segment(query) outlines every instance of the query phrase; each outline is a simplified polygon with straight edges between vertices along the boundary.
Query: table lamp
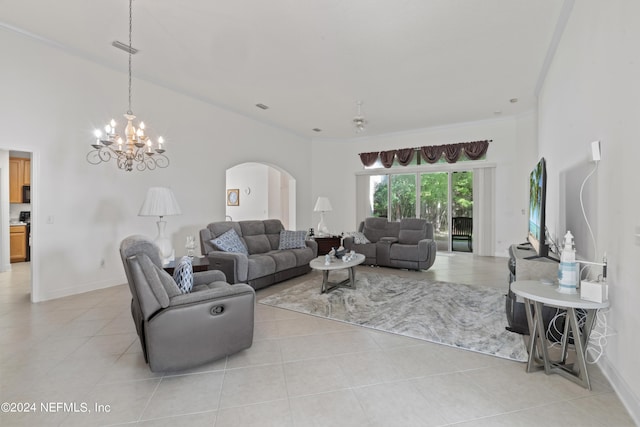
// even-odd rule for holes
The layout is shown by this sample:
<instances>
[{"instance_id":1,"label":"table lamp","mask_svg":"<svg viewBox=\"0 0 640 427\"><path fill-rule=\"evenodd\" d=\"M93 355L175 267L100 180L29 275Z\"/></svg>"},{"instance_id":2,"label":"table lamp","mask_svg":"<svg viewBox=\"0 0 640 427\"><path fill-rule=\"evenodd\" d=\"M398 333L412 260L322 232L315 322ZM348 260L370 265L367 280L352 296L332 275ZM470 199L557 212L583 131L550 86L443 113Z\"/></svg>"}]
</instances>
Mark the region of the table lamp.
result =
<instances>
[{"instance_id":1,"label":"table lamp","mask_svg":"<svg viewBox=\"0 0 640 427\"><path fill-rule=\"evenodd\" d=\"M321 218L320 216L320 221L317 227L318 235L324 235L329 234L328 228L324 222L324 212L328 211L332 211L332 207L330 202L328 198L320 196L317 200L314 209L315 212L320 212Z\"/></svg>"},{"instance_id":2,"label":"table lamp","mask_svg":"<svg viewBox=\"0 0 640 427\"><path fill-rule=\"evenodd\" d=\"M145 199L139 211L139 216L158 216L160 221L157 221L158 234L155 241L160 250L160 255L164 264L168 263L171 259L173 254L173 248L170 240L165 234L166 223L163 219L164 216L175 215L181 215L181 210L173 193L169 188L161 187L150 187L147 192Z\"/></svg>"}]
</instances>

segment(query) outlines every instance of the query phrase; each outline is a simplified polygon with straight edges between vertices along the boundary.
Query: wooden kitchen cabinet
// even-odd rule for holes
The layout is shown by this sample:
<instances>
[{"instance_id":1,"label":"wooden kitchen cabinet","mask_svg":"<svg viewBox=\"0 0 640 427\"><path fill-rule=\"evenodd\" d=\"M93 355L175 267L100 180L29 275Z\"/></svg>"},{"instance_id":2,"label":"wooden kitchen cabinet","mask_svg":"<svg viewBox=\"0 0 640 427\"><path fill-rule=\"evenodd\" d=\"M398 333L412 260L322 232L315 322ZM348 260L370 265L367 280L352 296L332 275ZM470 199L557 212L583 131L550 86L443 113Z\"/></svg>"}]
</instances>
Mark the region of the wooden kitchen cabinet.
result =
<instances>
[{"instance_id":1,"label":"wooden kitchen cabinet","mask_svg":"<svg viewBox=\"0 0 640 427\"><path fill-rule=\"evenodd\" d=\"M31 174L30 165L30 159L24 159L23 166L23 185L30 185L30 172Z\"/></svg>"},{"instance_id":2,"label":"wooden kitchen cabinet","mask_svg":"<svg viewBox=\"0 0 640 427\"><path fill-rule=\"evenodd\" d=\"M22 262L26 261L27 249L27 244L26 225L19 225L15 226L10 226L10 262Z\"/></svg>"},{"instance_id":3,"label":"wooden kitchen cabinet","mask_svg":"<svg viewBox=\"0 0 640 427\"><path fill-rule=\"evenodd\" d=\"M10 203L24 203L22 197L23 193L22 190L24 185L30 185L30 159L26 158L21 158L9 157L9 172L10 194Z\"/></svg>"}]
</instances>

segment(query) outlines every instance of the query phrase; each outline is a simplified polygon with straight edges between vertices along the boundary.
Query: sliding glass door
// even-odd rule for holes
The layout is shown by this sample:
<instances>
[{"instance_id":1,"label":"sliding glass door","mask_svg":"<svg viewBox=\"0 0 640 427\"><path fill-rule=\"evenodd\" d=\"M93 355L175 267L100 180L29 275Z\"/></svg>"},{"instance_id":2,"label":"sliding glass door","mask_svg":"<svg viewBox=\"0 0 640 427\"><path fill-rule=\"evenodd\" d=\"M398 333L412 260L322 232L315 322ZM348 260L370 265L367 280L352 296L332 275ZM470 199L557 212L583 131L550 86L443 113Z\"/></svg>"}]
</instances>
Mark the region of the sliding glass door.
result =
<instances>
[{"instance_id":1,"label":"sliding glass door","mask_svg":"<svg viewBox=\"0 0 640 427\"><path fill-rule=\"evenodd\" d=\"M434 236L439 251L450 251L449 210L449 172L420 173L420 217L433 224L434 230Z\"/></svg>"},{"instance_id":2,"label":"sliding glass door","mask_svg":"<svg viewBox=\"0 0 640 427\"><path fill-rule=\"evenodd\" d=\"M452 250L457 251L472 252L473 232L473 172L469 171L460 171L451 173L452 217Z\"/></svg>"},{"instance_id":3,"label":"sliding glass door","mask_svg":"<svg viewBox=\"0 0 640 427\"><path fill-rule=\"evenodd\" d=\"M404 218L412 218L417 217L425 219L434 225L434 235L439 251L471 251L472 233L469 223L472 222L473 202L473 172L469 171L445 172L375 175L369 177L370 200L369 204L371 215L377 217L385 217L392 221L399 221ZM461 221L468 225L461 231L457 229ZM458 236L462 232L462 237Z\"/></svg>"},{"instance_id":4,"label":"sliding glass door","mask_svg":"<svg viewBox=\"0 0 640 427\"><path fill-rule=\"evenodd\" d=\"M387 218L388 216L389 196L388 198L389 179L389 175L373 175L369 177L369 190L370 192L369 196L370 216Z\"/></svg>"},{"instance_id":5,"label":"sliding glass door","mask_svg":"<svg viewBox=\"0 0 640 427\"><path fill-rule=\"evenodd\" d=\"M432 171L416 168L410 172L380 171L376 174L362 174L357 177L357 200L356 213L358 219L370 216L386 218L393 221L414 217L425 219L434 225L434 236L439 251L456 251L473 252L478 255L491 256L495 255L494 242L495 237L494 212L495 201L494 197L495 175L493 166L468 170L439 168ZM478 228L474 229L474 223Z\"/></svg>"},{"instance_id":6,"label":"sliding glass door","mask_svg":"<svg viewBox=\"0 0 640 427\"><path fill-rule=\"evenodd\" d=\"M391 175L391 180L390 203L391 208L388 217L390 221L399 221L404 218L416 218L416 174L404 174L402 175Z\"/></svg>"}]
</instances>

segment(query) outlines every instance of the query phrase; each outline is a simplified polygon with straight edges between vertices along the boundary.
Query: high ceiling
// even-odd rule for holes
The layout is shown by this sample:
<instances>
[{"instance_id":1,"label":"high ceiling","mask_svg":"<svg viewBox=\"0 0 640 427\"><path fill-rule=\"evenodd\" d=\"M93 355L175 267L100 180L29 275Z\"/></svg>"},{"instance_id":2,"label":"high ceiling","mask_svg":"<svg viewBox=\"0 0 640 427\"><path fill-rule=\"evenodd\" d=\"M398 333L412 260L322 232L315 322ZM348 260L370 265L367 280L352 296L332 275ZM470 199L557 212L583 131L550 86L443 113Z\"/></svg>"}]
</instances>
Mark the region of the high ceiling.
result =
<instances>
[{"instance_id":1,"label":"high ceiling","mask_svg":"<svg viewBox=\"0 0 640 427\"><path fill-rule=\"evenodd\" d=\"M363 100L363 113L368 121L367 136L517 114L534 109L536 90L563 6L561 0L137 0L133 1L133 46L141 51L133 57L134 91L136 78L141 78L307 137L347 138L356 136L352 120L356 113L356 101ZM128 44L128 0L0 0L0 25L41 38L85 58L127 72L127 53L110 46L115 39ZM268 111L255 107L258 102L269 106Z\"/></svg>"}]
</instances>

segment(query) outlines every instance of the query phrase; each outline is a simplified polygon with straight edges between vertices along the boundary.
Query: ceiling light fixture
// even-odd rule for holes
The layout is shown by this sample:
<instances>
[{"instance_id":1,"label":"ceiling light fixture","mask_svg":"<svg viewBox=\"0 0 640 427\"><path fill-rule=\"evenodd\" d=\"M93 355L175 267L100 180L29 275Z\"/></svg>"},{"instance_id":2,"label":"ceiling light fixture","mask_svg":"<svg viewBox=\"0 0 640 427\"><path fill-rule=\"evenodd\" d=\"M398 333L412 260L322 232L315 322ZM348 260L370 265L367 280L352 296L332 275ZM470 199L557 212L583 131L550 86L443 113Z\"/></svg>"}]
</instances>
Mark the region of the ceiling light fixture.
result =
<instances>
[{"instance_id":1,"label":"ceiling light fixture","mask_svg":"<svg viewBox=\"0 0 640 427\"><path fill-rule=\"evenodd\" d=\"M138 51L132 47L132 0L129 0L129 43L124 50L128 52L128 109L124 116L127 120L127 124L124 130L125 142L116 130L116 122L112 119L109 124L105 126L105 135L99 130L94 131L96 142L91 145L94 149L87 154L87 161L95 165L115 159L118 168L131 172L135 162L137 170L142 171L147 169L166 168L169 164L169 160L164 154L163 145L164 141L162 137L158 137L156 148L149 137L145 135L145 124L140 120L137 130L132 121L137 117L132 113L131 105L132 93L132 55ZM114 42L114 46L122 49L122 43Z\"/></svg>"},{"instance_id":2,"label":"ceiling light fixture","mask_svg":"<svg viewBox=\"0 0 640 427\"><path fill-rule=\"evenodd\" d=\"M361 108L362 106L362 101L357 101L357 115L353 118L353 122L356 128L356 133L360 133L364 131L365 129L365 125L368 123L364 116L363 116Z\"/></svg>"},{"instance_id":3,"label":"ceiling light fixture","mask_svg":"<svg viewBox=\"0 0 640 427\"><path fill-rule=\"evenodd\" d=\"M257 103L259 104L256 104L256 108L257 107L261 109L265 110L269 109L269 106L266 105L261 103Z\"/></svg>"}]
</instances>

